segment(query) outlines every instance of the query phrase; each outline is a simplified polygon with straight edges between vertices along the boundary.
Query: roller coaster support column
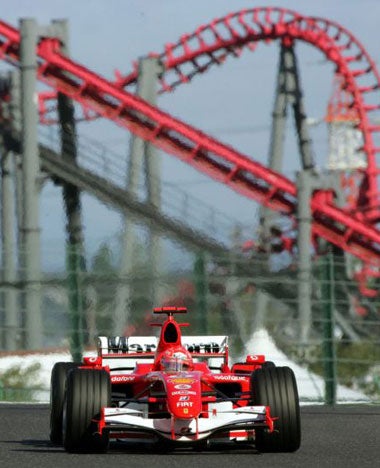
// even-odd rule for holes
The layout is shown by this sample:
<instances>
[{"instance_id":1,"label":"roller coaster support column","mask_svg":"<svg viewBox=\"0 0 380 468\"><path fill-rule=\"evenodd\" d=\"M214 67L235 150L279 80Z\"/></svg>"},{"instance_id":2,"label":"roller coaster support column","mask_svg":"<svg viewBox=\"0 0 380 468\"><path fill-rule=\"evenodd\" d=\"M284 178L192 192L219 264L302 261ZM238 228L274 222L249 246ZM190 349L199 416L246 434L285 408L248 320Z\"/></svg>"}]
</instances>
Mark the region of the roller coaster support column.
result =
<instances>
[{"instance_id":1,"label":"roller coaster support column","mask_svg":"<svg viewBox=\"0 0 380 468\"><path fill-rule=\"evenodd\" d=\"M280 55L275 96L275 101L272 116L272 124L268 167L277 172L282 172L283 168L283 149L288 105L292 105L295 124L297 130L298 146L301 158L301 164L303 169L308 169L314 167L311 145L307 125L307 121L304 107L303 98L298 69L297 60L292 41L288 38L283 40L280 50ZM270 236L270 228L274 221L274 212L263 207L260 215L262 227L263 245L267 245L267 240ZM306 276L302 279L304 290L298 294L303 298L301 302L306 308L304 313L312 307L303 302L310 296L308 282ZM257 317L263 319L267 305L267 300L263 297L257 301ZM309 248L310 242L310 235L306 231L312 226L304 226L305 232L305 238L307 238L307 248ZM302 258L305 263L302 268L307 267L306 249L303 249L303 254ZM255 326L260 328L263 324L258 322ZM308 334L306 324L304 328L304 333ZM311 223L311 212L307 214ZM305 316L305 322L309 321ZM258 295L264 294L260 291ZM309 199L304 203L309 203Z\"/></svg>"},{"instance_id":2,"label":"roller coaster support column","mask_svg":"<svg viewBox=\"0 0 380 468\"><path fill-rule=\"evenodd\" d=\"M21 41L20 50L22 131L22 158L23 192L22 256L23 260L22 265L25 283L24 305L25 345L27 349L39 348L42 344L43 329L41 309L40 260L39 198L39 162L37 132L38 116L36 86L36 76L37 62L36 58L37 28L36 22L32 19L21 19L20 24Z\"/></svg>"},{"instance_id":3,"label":"roller coaster support column","mask_svg":"<svg viewBox=\"0 0 380 468\"><path fill-rule=\"evenodd\" d=\"M149 204L158 209L161 209L161 169L160 160L155 147L144 141L145 156L144 154L146 185ZM143 99L152 104L156 105L157 101L157 84L159 75L163 72L163 67L157 58L143 58L140 63L139 79L137 92ZM153 276L151 284L151 288L152 306L159 303L161 299L160 289L160 280L159 276L160 270L160 236L154 229L150 229L149 236L149 259Z\"/></svg>"},{"instance_id":4,"label":"roller coaster support column","mask_svg":"<svg viewBox=\"0 0 380 468\"><path fill-rule=\"evenodd\" d=\"M4 178L4 196L10 200L3 200L3 214L4 218L2 219L4 256L3 258L4 272L4 281L8 282L12 285L5 293L4 303L5 313L5 330L4 347L8 350L12 350L20 346L19 342L21 326L21 319L19 299L20 295L14 284L20 276L16 269L15 261L16 257L16 250L20 266L23 261L21 253L22 249L21 240L23 186L22 179L22 166L20 153L11 152L5 155L4 165L4 169L6 180ZM10 72L8 81L10 100L7 106L7 118L10 130L20 135L22 123L20 104L20 77L19 72ZM16 213L16 219L14 219L14 213ZM10 188L6 188L9 183ZM15 183L12 187L12 181ZM17 226L17 235L15 230Z\"/></svg>"},{"instance_id":5,"label":"roller coaster support column","mask_svg":"<svg viewBox=\"0 0 380 468\"><path fill-rule=\"evenodd\" d=\"M334 174L324 174L322 178L315 170L310 169L302 171L297 174L298 201L297 213L298 229L298 305L299 331L300 342L301 346L306 346L309 342L312 320L312 306L311 302L312 286L311 280L312 276L312 250L311 245L312 235L311 225L312 221L311 202L311 198L315 190L331 190L336 193L339 193L339 187L338 182Z\"/></svg>"},{"instance_id":6,"label":"roller coaster support column","mask_svg":"<svg viewBox=\"0 0 380 468\"><path fill-rule=\"evenodd\" d=\"M3 295L4 320L3 322L4 328L1 334L1 344L4 350L13 350L17 349L18 345L17 335L20 327L17 305L17 292L15 288L16 276L15 253L16 248L15 221L15 206L14 202L15 198L14 194L15 190L14 183L15 158L12 152L5 150L1 143L1 220L2 250L2 265L3 273L2 280L5 284Z\"/></svg>"},{"instance_id":7,"label":"roller coaster support column","mask_svg":"<svg viewBox=\"0 0 380 468\"><path fill-rule=\"evenodd\" d=\"M312 317L311 300L311 294L312 290L311 281L311 250L310 246L311 242L311 228L312 216L310 203L314 185L312 176L308 170L298 172L297 178L298 196L298 210L297 214L298 224L298 303L299 335L301 348L307 346L310 334Z\"/></svg>"},{"instance_id":8,"label":"roller coaster support column","mask_svg":"<svg viewBox=\"0 0 380 468\"><path fill-rule=\"evenodd\" d=\"M80 192L78 188L71 184L63 183L63 196L67 220L66 228L67 236L66 251L69 304L69 308L72 330L70 348L73 360L77 362L81 361L83 349L85 321L83 315L83 298L81 280L81 274L84 270L83 239ZM77 140L74 113L74 106L72 100L63 94L58 92L58 111L61 130L61 145L62 159L76 162L77 156ZM65 55L69 55L68 42L68 24L66 20L53 21L54 35L60 38L62 43L61 50Z\"/></svg>"},{"instance_id":9,"label":"roller coaster support column","mask_svg":"<svg viewBox=\"0 0 380 468\"><path fill-rule=\"evenodd\" d=\"M145 180L148 192L148 199L152 205L158 208L160 204L159 161L154 147L140 138L131 136L130 155L127 179L127 190L138 198L138 187L143 165L145 165ZM125 326L129 319L132 298L130 284L132 278L135 244L134 228L131 219L125 221L122 251L122 257L120 269L121 282L117 290L114 323L114 333L119 334L121 329ZM146 58L140 60L137 84L137 94L145 100L153 104L156 104L156 92L158 76L162 68L157 58ZM153 285L157 277L159 260L159 244L157 235L151 232L149 243L150 264L153 277L151 285L153 290L149 291L153 303L158 304L156 296L157 292Z\"/></svg>"},{"instance_id":10,"label":"roller coaster support column","mask_svg":"<svg viewBox=\"0 0 380 468\"><path fill-rule=\"evenodd\" d=\"M17 241L19 260L19 264L22 264L21 252L22 248L21 230L23 213L23 187L22 164L22 159L21 154L14 153L15 165L16 204L16 212L18 232ZM21 93L20 72L11 72L11 97L10 106L11 128L16 134L21 135L22 122L21 109Z\"/></svg>"},{"instance_id":11,"label":"roller coaster support column","mask_svg":"<svg viewBox=\"0 0 380 468\"><path fill-rule=\"evenodd\" d=\"M285 134L285 130L287 114L288 92L287 85L288 83L286 69L287 71L286 62L287 55L286 53L286 49L282 44L280 51L280 56L275 96L275 101L272 116L272 121L269 153L268 162L268 167L278 172L282 172L283 160L283 149ZM271 224L273 223L274 212L266 207L261 207L262 234L264 239L268 238Z\"/></svg>"},{"instance_id":12,"label":"roller coaster support column","mask_svg":"<svg viewBox=\"0 0 380 468\"><path fill-rule=\"evenodd\" d=\"M197 332L200 334L207 334L208 330L207 311L207 292L208 288L206 268L205 256L204 252L200 252L196 254L196 259L194 263L194 279L196 294L196 310L197 318L196 322L197 328Z\"/></svg>"},{"instance_id":13,"label":"roller coaster support column","mask_svg":"<svg viewBox=\"0 0 380 468\"><path fill-rule=\"evenodd\" d=\"M311 144L308 131L306 115L304 109L303 96L301 88L296 56L292 42L284 41L281 46L274 107L272 115L272 125L268 166L276 172L282 172L283 168L283 150L288 104L292 105L295 124L297 131L298 143L301 159L302 168L307 169L314 166L312 154ZM270 226L273 222L274 212L266 208L262 208L262 215L263 235L268 238Z\"/></svg>"},{"instance_id":14,"label":"roller coaster support column","mask_svg":"<svg viewBox=\"0 0 380 468\"><path fill-rule=\"evenodd\" d=\"M289 93L289 70L294 61L294 57L286 47L282 44L280 50L280 56L277 77L274 108L273 107L269 155L268 160L268 167L278 172L282 172L283 162L283 150ZM256 310L253 325L253 332L263 327L268 304L268 298L263 291L258 290L255 304ZM265 207L260 207L261 238L261 243L264 247L268 244L268 240L270 236L270 228L274 222L275 212Z\"/></svg>"}]
</instances>

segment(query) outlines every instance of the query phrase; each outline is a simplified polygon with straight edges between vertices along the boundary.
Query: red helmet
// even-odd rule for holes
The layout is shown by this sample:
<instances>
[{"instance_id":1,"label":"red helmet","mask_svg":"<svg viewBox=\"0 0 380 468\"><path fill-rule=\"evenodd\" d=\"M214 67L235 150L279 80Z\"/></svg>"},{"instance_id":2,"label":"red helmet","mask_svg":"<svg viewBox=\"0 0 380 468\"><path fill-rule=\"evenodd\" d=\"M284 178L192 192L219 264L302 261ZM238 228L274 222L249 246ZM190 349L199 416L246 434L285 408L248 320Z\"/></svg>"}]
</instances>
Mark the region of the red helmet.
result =
<instances>
[{"instance_id":1,"label":"red helmet","mask_svg":"<svg viewBox=\"0 0 380 468\"><path fill-rule=\"evenodd\" d=\"M190 354L186 349L180 348L182 349L170 349L163 352L160 362L161 369L167 372L176 372L187 371L192 370L193 366L193 362Z\"/></svg>"}]
</instances>

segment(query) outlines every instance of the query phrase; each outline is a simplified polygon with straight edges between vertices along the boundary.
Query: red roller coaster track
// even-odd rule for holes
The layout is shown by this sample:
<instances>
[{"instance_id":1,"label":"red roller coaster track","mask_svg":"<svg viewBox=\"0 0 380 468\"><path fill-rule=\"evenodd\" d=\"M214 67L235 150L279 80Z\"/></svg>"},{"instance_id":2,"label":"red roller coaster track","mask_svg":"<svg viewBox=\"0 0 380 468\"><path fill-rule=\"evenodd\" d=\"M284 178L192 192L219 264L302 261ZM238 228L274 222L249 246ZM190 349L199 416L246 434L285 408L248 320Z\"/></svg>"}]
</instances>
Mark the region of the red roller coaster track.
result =
<instances>
[{"instance_id":1,"label":"red roller coaster track","mask_svg":"<svg viewBox=\"0 0 380 468\"><path fill-rule=\"evenodd\" d=\"M245 47L255 51L258 41L265 40L282 39L285 44L298 39L312 44L325 54L328 59L336 64L336 73L341 76L346 92L352 96L352 106L360 120L358 127L363 133L363 149L367 156L366 191L357 202L357 213L361 212L365 218L371 222L377 222L380 218L380 199L377 180L379 173L376 162L376 154L380 153L380 148L374 145L374 133L379 139L380 125L370 125L370 114L380 110L380 76L375 64L360 42L346 29L335 22L320 18L304 17L295 12L279 8L257 8L230 14L200 27L192 34L183 35L177 43L167 44L164 52L150 54L159 57L164 66L165 73L162 79L160 92L170 91L180 84L187 83L196 75L204 72L214 65L221 65L229 55L239 56ZM137 80L137 62L132 74L117 77L116 84L123 88Z\"/></svg>"},{"instance_id":2,"label":"red roller coaster track","mask_svg":"<svg viewBox=\"0 0 380 468\"><path fill-rule=\"evenodd\" d=\"M238 55L244 46L253 48L258 41L265 40L281 39L286 43L298 39L311 43L324 52L327 58L336 63L338 73L344 77L347 88L351 93L361 121L360 126L364 136L364 149L368 159L366 201L366 218L361 214L354 215L336 207L331 192L317 191L311 202L313 217L313 234L323 238L367 262L380 259L380 232L367 222L379 219L378 203L376 155L380 150L373 141L380 128L370 124L368 114L378 109L378 105L368 103L364 98L376 91L380 81L375 66L360 44L343 28L326 20L303 17L291 11L273 8L257 8L232 14L201 27L194 34L183 36L179 43L167 46L163 57L166 69L174 71L173 83L163 82L163 89L171 88L181 82L186 82L193 76L208 69L212 64L222 62L229 54ZM172 154L215 179L221 181L240 193L285 214L292 215L296 212L296 187L290 180L256 162L244 155L151 105L122 88L137 78L134 73L125 78L119 77L116 83L110 82L61 54L59 41L54 38L43 38L39 43L37 52L39 59L38 76L44 82L102 116L110 119L167 152ZM0 21L0 57L14 64L19 62L20 36L18 30ZM369 73L373 79L373 83L360 86L359 79ZM180 65L192 63L192 71L183 72ZM352 63L365 64L360 68L351 68ZM353 47L358 50L352 54Z\"/></svg>"}]
</instances>

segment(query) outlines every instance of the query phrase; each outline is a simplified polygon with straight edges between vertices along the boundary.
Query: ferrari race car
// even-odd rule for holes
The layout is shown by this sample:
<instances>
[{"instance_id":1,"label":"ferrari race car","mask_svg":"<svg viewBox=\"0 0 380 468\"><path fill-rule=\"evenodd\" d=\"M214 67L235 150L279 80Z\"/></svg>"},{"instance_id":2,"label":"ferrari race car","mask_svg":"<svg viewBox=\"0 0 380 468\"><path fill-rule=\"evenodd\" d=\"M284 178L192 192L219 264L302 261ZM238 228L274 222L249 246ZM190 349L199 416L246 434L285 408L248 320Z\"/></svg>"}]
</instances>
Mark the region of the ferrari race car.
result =
<instances>
[{"instance_id":1,"label":"ferrari race car","mask_svg":"<svg viewBox=\"0 0 380 468\"><path fill-rule=\"evenodd\" d=\"M98 355L85 357L82 363L58 362L53 368L51 377L50 438L53 443L60 444L69 452L105 452L111 439L128 442L152 442L157 447L175 447L191 446L201 449L218 442L254 444L257 450L264 452L294 452L300 447L300 416L297 386L293 372L289 367L277 367L262 355L248 355L244 361L229 365L228 340L226 336L182 336L181 328L190 324L175 321L174 314L187 313L185 308L166 307L153 309L155 314L166 314L167 318L161 323L151 324L161 327L160 337L149 336L123 337L98 337Z\"/></svg>"}]
</instances>

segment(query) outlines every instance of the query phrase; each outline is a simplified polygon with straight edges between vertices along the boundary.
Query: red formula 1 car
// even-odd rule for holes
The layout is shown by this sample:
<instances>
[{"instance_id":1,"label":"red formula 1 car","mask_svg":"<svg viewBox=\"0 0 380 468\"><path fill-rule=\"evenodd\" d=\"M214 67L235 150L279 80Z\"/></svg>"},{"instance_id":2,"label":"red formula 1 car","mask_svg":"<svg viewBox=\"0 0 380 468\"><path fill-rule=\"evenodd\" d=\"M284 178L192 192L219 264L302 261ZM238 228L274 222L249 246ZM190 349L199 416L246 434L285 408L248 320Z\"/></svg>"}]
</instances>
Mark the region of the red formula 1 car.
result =
<instances>
[{"instance_id":1,"label":"red formula 1 car","mask_svg":"<svg viewBox=\"0 0 380 468\"><path fill-rule=\"evenodd\" d=\"M50 438L53 443L62 443L66 450L71 452L108 450L109 440L153 442L157 447L182 447L186 444L202 449L215 442L224 442L254 444L257 450L265 452L293 452L300 447L300 418L298 394L294 375L290 367L277 367L262 355L248 355L245 361L229 365L227 336L182 336L180 328L189 325L175 321L174 314L185 313L186 308L166 307L154 309L154 314L167 314L166 320L159 324L153 324L161 327L160 337L100 337L98 343L98 356L86 357L81 364L61 362L53 367L51 382L51 399Z\"/></svg>"}]
</instances>

